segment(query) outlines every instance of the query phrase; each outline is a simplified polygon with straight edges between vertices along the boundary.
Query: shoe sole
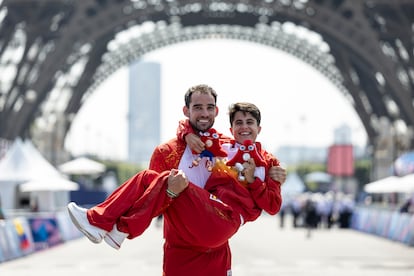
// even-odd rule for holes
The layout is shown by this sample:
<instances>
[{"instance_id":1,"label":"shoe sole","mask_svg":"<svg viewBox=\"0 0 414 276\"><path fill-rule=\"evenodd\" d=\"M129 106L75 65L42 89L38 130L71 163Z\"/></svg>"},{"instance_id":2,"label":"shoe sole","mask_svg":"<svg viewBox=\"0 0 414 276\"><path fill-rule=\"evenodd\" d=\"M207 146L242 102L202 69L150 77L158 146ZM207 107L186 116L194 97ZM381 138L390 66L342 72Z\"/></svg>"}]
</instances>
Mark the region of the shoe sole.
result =
<instances>
[{"instance_id":1,"label":"shoe sole","mask_svg":"<svg viewBox=\"0 0 414 276\"><path fill-rule=\"evenodd\" d=\"M93 235L84 229L79 223L76 217L72 212L72 206L70 205L68 205L67 209L72 222L77 227L79 231L83 233L91 242L96 243L96 244L101 242L102 241L102 237L99 239L98 239Z\"/></svg>"},{"instance_id":2,"label":"shoe sole","mask_svg":"<svg viewBox=\"0 0 414 276\"><path fill-rule=\"evenodd\" d=\"M119 250L121 246L118 242L113 239L108 233L104 238L104 240L108 245L117 250Z\"/></svg>"}]
</instances>

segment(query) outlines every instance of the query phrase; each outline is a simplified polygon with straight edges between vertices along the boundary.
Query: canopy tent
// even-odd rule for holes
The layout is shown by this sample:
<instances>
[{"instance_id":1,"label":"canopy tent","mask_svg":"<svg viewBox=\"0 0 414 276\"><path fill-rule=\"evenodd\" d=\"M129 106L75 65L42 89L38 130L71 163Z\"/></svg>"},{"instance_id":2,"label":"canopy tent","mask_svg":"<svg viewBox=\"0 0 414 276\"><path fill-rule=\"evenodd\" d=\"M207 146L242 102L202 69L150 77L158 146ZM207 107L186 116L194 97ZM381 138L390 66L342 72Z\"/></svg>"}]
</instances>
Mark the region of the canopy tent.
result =
<instances>
[{"instance_id":1,"label":"canopy tent","mask_svg":"<svg viewBox=\"0 0 414 276\"><path fill-rule=\"evenodd\" d=\"M78 190L79 188L79 184L75 182L61 178L60 178L55 179L37 180L32 180L24 183L20 185L20 190L23 192L30 192L49 191L53 192L54 191L71 191Z\"/></svg>"},{"instance_id":2,"label":"canopy tent","mask_svg":"<svg viewBox=\"0 0 414 276\"><path fill-rule=\"evenodd\" d=\"M50 179L56 179L63 180L64 178L61 173L50 164L37 150L29 140L24 142L19 138L17 138L0 162L0 195L3 209L13 209L17 207L20 200L18 192L21 184L30 181L46 181Z\"/></svg>"},{"instance_id":3,"label":"canopy tent","mask_svg":"<svg viewBox=\"0 0 414 276\"><path fill-rule=\"evenodd\" d=\"M87 158L85 157L80 157L62 164L58 167L61 172L66 174L83 175L90 175L99 174L103 173L106 169L105 165L103 164Z\"/></svg>"},{"instance_id":4,"label":"canopy tent","mask_svg":"<svg viewBox=\"0 0 414 276\"><path fill-rule=\"evenodd\" d=\"M396 190L401 193L413 193L414 191L414 174L410 174L400 178L396 184Z\"/></svg>"},{"instance_id":5,"label":"canopy tent","mask_svg":"<svg viewBox=\"0 0 414 276\"><path fill-rule=\"evenodd\" d=\"M399 178L400 177L394 176L390 176L383 178L369 183L364 186L364 190L368 193L386 193L395 192L396 188L396 183L398 182Z\"/></svg>"},{"instance_id":6,"label":"canopy tent","mask_svg":"<svg viewBox=\"0 0 414 276\"><path fill-rule=\"evenodd\" d=\"M332 176L329 174L325 172L320 171L317 171L306 174L304 178L306 184L307 190L311 191L312 192L323 192L321 193L327 192L332 189Z\"/></svg>"},{"instance_id":7,"label":"canopy tent","mask_svg":"<svg viewBox=\"0 0 414 276\"><path fill-rule=\"evenodd\" d=\"M24 183L20 185L20 190L23 192L30 192L31 202L34 202L36 206L31 206L36 208L36 211L55 211L64 208L70 200L69 198L70 196L68 192L70 191L79 190L79 185L75 182L60 178L52 179L53 178L45 180L33 180Z\"/></svg>"},{"instance_id":8,"label":"canopy tent","mask_svg":"<svg viewBox=\"0 0 414 276\"><path fill-rule=\"evenodd\" d=\"M364 190L368 193L414 193L414 174L410 174L402 177L391 176L369 183L365 185Z\"/></svg>"},{"instance_id":9,"label":"canopy tent","mask_svg":"<svg viewBox=\"0 0 414 276\"><path fill-rule=\"evenodd\" d=\"M35 179L56 178L62 177L61 173L46 160L34 147L30 142L24 142L19 138L17 138L2 160L0 162L0 182L22 182Z\"/></svg>"}]
</instances>

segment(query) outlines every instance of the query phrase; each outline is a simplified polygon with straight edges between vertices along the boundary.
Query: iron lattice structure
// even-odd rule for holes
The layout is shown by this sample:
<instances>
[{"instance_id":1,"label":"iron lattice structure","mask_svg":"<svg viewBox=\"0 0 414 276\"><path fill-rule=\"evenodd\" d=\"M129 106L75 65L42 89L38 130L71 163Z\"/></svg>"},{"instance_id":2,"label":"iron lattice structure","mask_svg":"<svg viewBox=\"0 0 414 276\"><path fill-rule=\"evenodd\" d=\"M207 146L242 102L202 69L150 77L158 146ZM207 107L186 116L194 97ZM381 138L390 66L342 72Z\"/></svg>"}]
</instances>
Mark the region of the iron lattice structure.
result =
<instances>
[{"instance_id":1,"label":"iron lattice structure","mask_svg":"<svg viewBox=\"0 0 414 276\"><path fill-rule=\"evenodd\" d=\"M63 131L65 136L77 112L97 86L115 71L143 55L156 49L185 41L209 38L221 38L252 41L279 49L296 56L322 73L338 87L354 107L364 126L370 143L374 144L381 129L380 119L385 118L393 125L399 124L409 131L414 125L413 91L414 81L414 0L294 0L190 1L168 0L2 0L0 6L0 138L11 140L17 137L30 137L32 126L54 129L57 121L64 119ZM413 146L413 139L410 135L409 144Z\"/></svg>"}]
</instances>

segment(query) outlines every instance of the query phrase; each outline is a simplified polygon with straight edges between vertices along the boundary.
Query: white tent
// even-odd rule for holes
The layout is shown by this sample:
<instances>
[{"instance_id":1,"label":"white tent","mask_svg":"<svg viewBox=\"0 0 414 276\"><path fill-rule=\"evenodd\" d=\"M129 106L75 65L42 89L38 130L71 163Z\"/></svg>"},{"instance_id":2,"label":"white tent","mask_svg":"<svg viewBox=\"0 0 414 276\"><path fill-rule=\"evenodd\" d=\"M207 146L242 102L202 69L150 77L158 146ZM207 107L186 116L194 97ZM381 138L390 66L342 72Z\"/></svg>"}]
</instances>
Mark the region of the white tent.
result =
<instances>
[{"instance_id":1,"label":"white tent","mask_svg":"<svg viewBox=\"0 0 414 276\"><path fill-rule=\"evenodd\" d=\"M331 175L325 172L320 171L316 171L307 174L304 176L304 180L306 184L307 189L310 191L315 192L326 192L333 189L332 184L332 180L333 180Z\"/></svg>"},{"instance_id":2,"label":"white tent","mask_svg":"<svg viewBox=\"0 0 414 276\"><path fill-rule=\"evenodd\" d=\"M364 188L365 192L370 193L388 193L397 192L397 184L400 180L400 178L396 176L389 176L369 183L364 186Z\"/></svg>"},{"instance_id":3,"label":"white tent","mask_svg":"<svg viewBox=\"0 0 414 276\"><path fill-rule=\"evenodd\" d=\"M31 192L52 191L50 192L57 191L69 191L78 190L79 188L79 184L75 182L61 178L55 178L57 179L50 178L52 179L38 180L32 180L24 183L20 185L20 190L23 192Z\"/></svg>"},{"instance_id":4,"label":"white tent","mask_svg":"<svg viewBox=\"0 0 414 276\"><path fill-rule=\"evenodd\" d=\"M79 190L79 185L75 182L60 178L55 179L51 178L46 180L33 180L24 183L20 185L20 191L25 192L30 192L31 201L36 203L37 211L55 211L64 208L70 200L68 191Z\"/></svg>"},{"instance_id":5,"label":"white tent","mask_svg":"<svg viewBox=\"0 0 414 276\"><path fill-rule=\"evenodd\" d=\"M332 180L332 176L329 174L324 172L316 171L317 172L312 172L305 175L305 181L308 182L319 182L330 183Z\"/></svg>"},{"instance_id":6,"label":"white tent","mask_svg":"<svg viewBox=\"0 0 414 276\"><path fill-rule=\"evenodd\" d=\"M62 164L58 167L61 172L66 174L85 175L90 175L99 174L104 172L106 168L104 164L95 161L87 158L85 157L80 157Z\"/></svg>"},{"instance_id":7,"label":"white tent","mask_svg":"<svg viewBox=\"0 0 414 276\"><path fill-rule=\"evenodd\" d=\"M12 209L16 208L17 204L16 200L18 200L17 196L18 186L29 181L46 181L50 179L64 179L60 172L51 165L37 150L29 141L24 142L19 138L17 138L2 160L0 160L0 195L3 209Z\"/></svg>"},{"instance_id":8,"label":"white tent","mask_svg":"<svg viewBox=\"0 0 414 276\"><path fill-rule=\"evenodd\" d=\"M62 177L61 173L48 162L34 147L30 142L24 142L19 138L17 138L2 160L0 162L0 182L23 182L35 179L41 179L53 177L57 178Z\"/></svg>"},{"instance_id":9,"label":"white tent","mask_svg":"<svg viewBox=\"0 0 414 276\"><path fill-rule=\"evenodd\" d=\"M409 174L402 177L400 177L398 181L395 186L396 186L395 188L396 192L405 193L413 193L414 191L414 174Z\"/></svg>"}]
</instances>

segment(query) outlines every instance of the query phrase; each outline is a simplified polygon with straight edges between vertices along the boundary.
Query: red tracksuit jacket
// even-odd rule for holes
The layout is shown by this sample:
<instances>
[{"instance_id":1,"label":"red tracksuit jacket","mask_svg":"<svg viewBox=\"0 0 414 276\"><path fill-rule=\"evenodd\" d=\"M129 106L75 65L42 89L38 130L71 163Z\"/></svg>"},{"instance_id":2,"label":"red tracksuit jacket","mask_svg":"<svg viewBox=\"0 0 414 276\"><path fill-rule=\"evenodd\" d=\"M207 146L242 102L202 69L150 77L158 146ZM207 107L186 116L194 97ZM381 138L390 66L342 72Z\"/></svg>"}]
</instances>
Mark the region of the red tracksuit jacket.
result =
<instances>
[{"instance_id":1,"label":"red tracksuit jacket","mask_svg":"<svg viewBox=\"0 0 414 276\"><path fill-rule=\"evenodd\" d=\"M239 229L241 221L240 216L246 221L253 221L259 216L262 209L271 214L277 213L281 206L280 186L277 182L267 179L263 183L258 179L253 183L247 189L239 184L237 180L225 174L213 173L208 180L204 189L192 184L174 200L168 197L165 193L168 171L173 168L177 168L186 146L182 139L173 139L155 148L150 164L150 170L144 171L131 178L117 189L104 202L88 210L88 218L91 224L110 231L116 222L121 231L130 233L129 239L138 236L149 226L153 217L164 214L164 235L165 239L163 272L165 276L210 275L224 276L231 275L231 252L227 241ZM275 158L266 152L259 149L268 164L268 168L278 162ZM222 141L229 141L226 137Z\"/></svg>"}]
</instances>

